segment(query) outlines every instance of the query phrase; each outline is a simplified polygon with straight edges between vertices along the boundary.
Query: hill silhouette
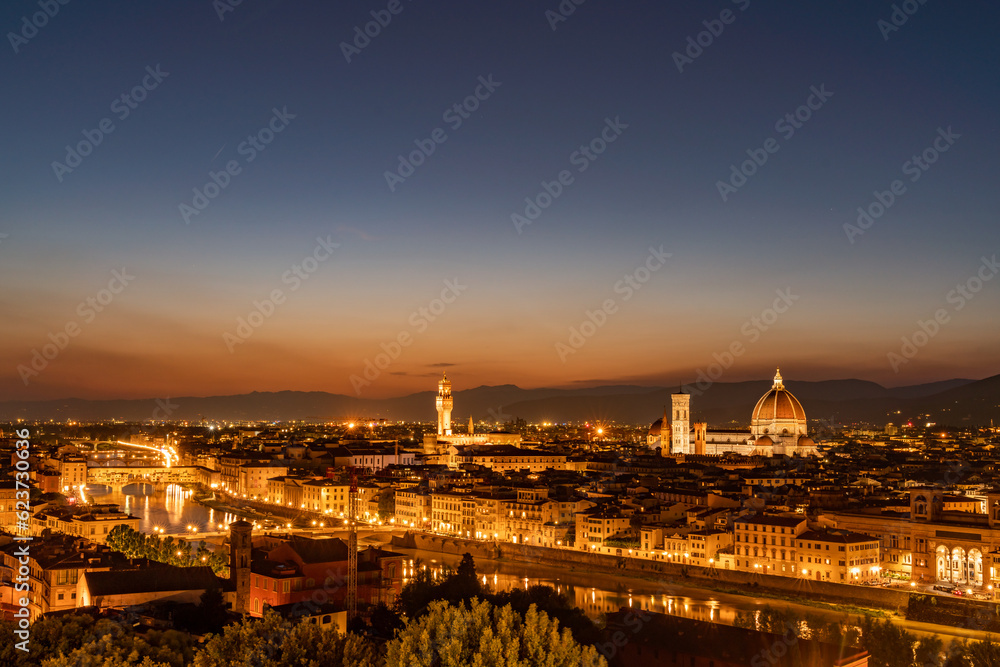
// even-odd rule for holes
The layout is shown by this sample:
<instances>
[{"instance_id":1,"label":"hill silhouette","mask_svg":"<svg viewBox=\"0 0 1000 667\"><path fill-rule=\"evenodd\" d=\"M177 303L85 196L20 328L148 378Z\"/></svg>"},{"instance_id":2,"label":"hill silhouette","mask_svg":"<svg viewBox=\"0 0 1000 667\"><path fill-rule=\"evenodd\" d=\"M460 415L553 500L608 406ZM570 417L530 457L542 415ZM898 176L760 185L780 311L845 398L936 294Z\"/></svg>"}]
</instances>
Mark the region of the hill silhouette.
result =
<instances>
[{"instance_id":1,"label":"hill silhouette","mask_svg":"<svg viewBox=\"0 0 1000 667\"><path fill-rule=\"evenodd\" d=\"M105 400L70 399L0 402L0 420L110 420L143 421L152 419L233 421L240 420L331 420L371 418L429 422L435 419L433 390L394 398L368 399L330 393L290 391L256 392L224 396ZM958 379L888 389L874 382L852 379L810 382L785 379L785 386L801 400L810 419L839 423L866 422L880 424L918 418L953 425L989 425L992 419L1000 424L1000 375L978 380ZM650 423L660 416L676 388L620 385L568 389L552 388L523 389L514 385L484 386L454 392L455 402L454 422L461 423L469 418L502 422L516 417L531 421L615 421L621 423ZM769 380L712 384L703 393L696 385L686 385L684 390L692 394L692 421L706 421L713 427L748 425L755 402L772 386Z\"/></svg>"}]
</instances>

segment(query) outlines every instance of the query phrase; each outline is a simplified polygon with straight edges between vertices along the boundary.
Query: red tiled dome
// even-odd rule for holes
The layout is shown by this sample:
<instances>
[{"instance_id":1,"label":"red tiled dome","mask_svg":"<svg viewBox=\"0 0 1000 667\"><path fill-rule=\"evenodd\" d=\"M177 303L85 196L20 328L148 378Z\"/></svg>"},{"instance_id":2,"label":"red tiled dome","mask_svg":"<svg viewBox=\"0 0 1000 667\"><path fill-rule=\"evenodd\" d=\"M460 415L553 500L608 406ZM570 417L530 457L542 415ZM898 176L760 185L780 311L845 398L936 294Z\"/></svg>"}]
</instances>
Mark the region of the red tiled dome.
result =
<instances>
[{"instance_id":1,"label":"red tiled dome","mask_svg":"<svg viewBox=\"0 0 1000 667\"><path fill-rule=\"evenodd\" d=\"M772 389L763 396L757 403L752 415L753 420L773 421L778 420L806 420L805 412L797 398L785 389L779 372L775 377Z\"/></svg>"}]
</instances>

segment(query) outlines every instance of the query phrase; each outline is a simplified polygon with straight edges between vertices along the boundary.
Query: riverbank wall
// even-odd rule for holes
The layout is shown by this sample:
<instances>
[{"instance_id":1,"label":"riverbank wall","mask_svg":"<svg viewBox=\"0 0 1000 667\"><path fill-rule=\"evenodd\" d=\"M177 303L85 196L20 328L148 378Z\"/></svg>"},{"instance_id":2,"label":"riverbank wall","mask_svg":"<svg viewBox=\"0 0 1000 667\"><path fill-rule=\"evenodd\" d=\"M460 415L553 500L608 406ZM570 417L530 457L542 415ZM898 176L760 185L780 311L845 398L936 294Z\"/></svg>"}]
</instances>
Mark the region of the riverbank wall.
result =
<instances>
[{"instance_id":1,"label":"riverbank wall","mask_svg":"<svg viewBox=\"0 0 1000 667\"><path fill-rule=\"evenodd\" d=\"M393 537L392 546L459 555L467 552L478 558L540 564L553 567L637 577L662 583L666 595L671 585L688 586L752 595L774 595L779 597L804 599L834 604L878 608L905 613L909 598L909 591L899 589L843 584L722 569L680 565L669 561L656 561L631 557L622 557L571 550L505 543L497 544L417 533Z\"/></svg>"}]
</instances>

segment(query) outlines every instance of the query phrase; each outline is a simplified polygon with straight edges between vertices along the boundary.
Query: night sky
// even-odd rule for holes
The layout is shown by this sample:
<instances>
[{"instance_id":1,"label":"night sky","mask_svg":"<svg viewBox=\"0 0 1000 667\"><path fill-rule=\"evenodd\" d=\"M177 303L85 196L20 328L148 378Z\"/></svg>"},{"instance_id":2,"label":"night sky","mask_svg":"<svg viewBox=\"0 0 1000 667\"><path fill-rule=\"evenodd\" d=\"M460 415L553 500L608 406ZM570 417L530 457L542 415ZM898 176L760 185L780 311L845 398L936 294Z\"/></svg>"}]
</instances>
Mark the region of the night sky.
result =
<instances>
[{"instance_id":1,"label":"night sky","mask_svg":"<svg viewBox=\"0 0 1000 667\"><path fill-rule=\"evenodd\" d=\"M892 386L1000 373L998 231L1000 9L992 2L777 2L748 0L689 3L562 1L532 2L285 2L253 0L110 2L7 0L0 8L1 155L0 165L0 398L181 396L293 389L382 397L430 388L445 368L458 389L510 382L524 387L691 382L720 358L720 381L770 378L778 365L788 381L859 377Z\"/></svg>"}]
</instances>

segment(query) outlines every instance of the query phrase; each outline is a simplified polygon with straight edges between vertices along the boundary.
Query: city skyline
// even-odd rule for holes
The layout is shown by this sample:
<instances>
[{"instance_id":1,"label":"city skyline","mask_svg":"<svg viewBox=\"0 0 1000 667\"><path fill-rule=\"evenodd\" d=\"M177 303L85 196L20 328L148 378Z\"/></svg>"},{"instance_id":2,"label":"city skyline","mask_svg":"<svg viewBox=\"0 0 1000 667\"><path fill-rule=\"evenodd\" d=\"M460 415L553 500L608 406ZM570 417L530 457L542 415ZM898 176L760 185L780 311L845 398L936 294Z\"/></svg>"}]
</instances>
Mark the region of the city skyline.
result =
<instances>
[{"instance_id":1,"label":"city skyline","mask_svg":"<svg viewBox=\"0 0 1000 667\"><path fill-rule=\"evenodd\" d=\"M403 2L294 7L247 0L238 5L202 2L180 13L161 1L123 8L109 2L64 5L42 22L35 2L12 2L0 10L7 47L0 69L17 103L0 109L11 157L0 166L4 204L0 225L0 364L0 400L203 396L300 389L382 399L425 390L443 369L462 374L462 387L511 384L527 388L628 384L674 386L731 357L718 382L770 379L778 365L790 381L858 378L893 387L957 378L981 379L1000 373L1000 351L995 344L997 155L996 7L911 4L844 3L827 7L772 7L746 0L683 8L516 2L484 7Z\"/></svg>"}]
</instances>

